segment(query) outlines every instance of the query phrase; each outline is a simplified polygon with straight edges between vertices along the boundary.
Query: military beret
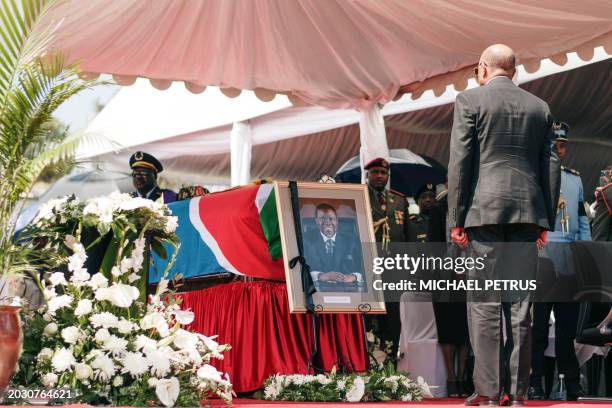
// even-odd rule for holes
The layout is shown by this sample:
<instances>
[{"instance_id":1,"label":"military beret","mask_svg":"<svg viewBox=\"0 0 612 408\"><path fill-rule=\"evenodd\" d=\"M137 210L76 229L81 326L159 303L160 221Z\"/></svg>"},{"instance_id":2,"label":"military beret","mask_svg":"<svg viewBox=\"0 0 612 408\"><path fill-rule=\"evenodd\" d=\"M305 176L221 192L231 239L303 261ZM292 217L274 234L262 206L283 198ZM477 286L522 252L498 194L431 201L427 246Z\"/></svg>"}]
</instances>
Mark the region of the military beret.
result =
<instances>
[{"instance_id":1,"label":"military beret","mask_svg":"<svg viewBox=\"0 0 612 408\"><path fill-rule=\"evenodd\" d=\"M390 167L389 162L385 159L381 157L379 157L370 161L364 166L364 170L368 170L373 167L381 167L387 169L391 168Z\"/></svg>"},{"instance_id":2,"label":"military beret","mask_svg":"<svg viewBox=\"0 0 612 408\"><path fill-rule=\"evenodd\" d=\"M416 192L413 199L417 200L423 193L428 192L432 192L435 196L436 192L435 187L433 183L426 183L420 187Z\"/></svg>"},{"instance_id":3,"label":"military beret","mask_svg":"<svg viewBox=\"0 0 612 408\"><path fill-rule=\"evenodd\" d=\"M567 142L568 140L569 127L567 123L562 122L558 121L554 121L553 124L553 132L555 136L555 140L559 141L563 141Z\"/></svg>"},{"instance_id":4,"label":"military beret","mask_svg":"<svg viewBox=\"0 0 612 408\"><path fill-rule=\"evenodd\" d=\"M153 156L147 153L141 151L137 151L130 157L129 164L132 169L137 167L146 168L154 171L157 173L163 172L163 167L159 160Z\"/></svg>"}]
</instances>

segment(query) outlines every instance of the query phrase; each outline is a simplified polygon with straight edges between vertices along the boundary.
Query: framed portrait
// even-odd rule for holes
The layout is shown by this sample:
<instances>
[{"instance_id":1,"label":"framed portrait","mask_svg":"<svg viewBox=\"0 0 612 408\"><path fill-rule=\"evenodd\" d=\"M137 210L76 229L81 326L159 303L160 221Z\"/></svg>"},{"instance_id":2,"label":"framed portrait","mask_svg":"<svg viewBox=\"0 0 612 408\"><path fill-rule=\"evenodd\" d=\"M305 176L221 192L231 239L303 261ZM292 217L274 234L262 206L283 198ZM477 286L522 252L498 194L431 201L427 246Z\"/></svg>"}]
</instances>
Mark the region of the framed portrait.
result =
<instances>
[{"instance_id":1,"label":"framed portrait","mask_svg":"<svg viewBox=\"0 0 612 408\"><path fill-rule=\"evenodd\" d=\"M373 260L377 255L367 185L351 184L302 182L297 183L297 206L293 205L289 182L277 181L275 185L276 200L290 308L291 313L308 312L302 277L302 267L300 263L292 265L290 261L300 255L298 246L297 233L301 234L303 246L303 257L310 268L310 274L315 290L311 297L315 312L332 313L385 313L384 294L379 290L374 290L372 283L374 278L372 270ZM299 218L298 228L296 231L296 218ZM300 217L293 217L296 210Z\"/></svg>"}]
</instances>

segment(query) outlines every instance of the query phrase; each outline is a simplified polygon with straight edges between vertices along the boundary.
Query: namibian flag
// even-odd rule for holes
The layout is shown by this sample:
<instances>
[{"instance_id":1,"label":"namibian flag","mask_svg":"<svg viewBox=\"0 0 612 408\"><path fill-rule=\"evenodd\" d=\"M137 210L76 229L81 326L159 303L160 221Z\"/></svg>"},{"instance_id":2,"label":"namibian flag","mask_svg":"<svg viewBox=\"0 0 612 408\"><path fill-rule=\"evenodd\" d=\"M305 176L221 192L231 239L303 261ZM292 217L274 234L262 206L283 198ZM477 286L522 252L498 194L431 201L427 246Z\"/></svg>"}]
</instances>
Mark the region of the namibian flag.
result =
<instances>
[{"instance_id":1,"label":"namibian flag","mask_svg":"<svg viewBox=\"0 0 612 408\"><path fill-rule=\"evenodd\" d=\"M259 278L281 281L285 279L275 198L272 184L253 185L173 203L168 205L173 214L178 217L179 225L177 231L181 246L175 263L168 277L170 278L179 273L185 278L190 278L227 272ZM153 262L149 274L149 283L159 282L168 262L153 255ZM169 260L172 255L171 249L167 246Z\"/></svg>"}]
</instances>

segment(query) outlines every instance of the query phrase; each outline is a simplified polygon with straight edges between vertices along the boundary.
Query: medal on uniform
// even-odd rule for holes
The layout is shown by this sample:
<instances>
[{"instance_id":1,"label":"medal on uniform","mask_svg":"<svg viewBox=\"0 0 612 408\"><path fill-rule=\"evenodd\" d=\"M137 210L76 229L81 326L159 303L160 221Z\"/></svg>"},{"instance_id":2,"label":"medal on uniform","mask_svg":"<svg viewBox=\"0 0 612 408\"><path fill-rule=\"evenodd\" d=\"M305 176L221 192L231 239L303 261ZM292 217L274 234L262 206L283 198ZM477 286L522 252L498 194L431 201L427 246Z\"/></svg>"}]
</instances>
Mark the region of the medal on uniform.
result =
<instances>
[{"instance_id":1,"label":"medal on uniform","mask_svg":"<svg viewBox=\"0 0 612 408\"><path fill-rule=\"evenodd\" d=\"M400 210L396 210L395 212L395 216L396 224L401 225L405 224L404 223L404 211Z\"/></svg>"}]
</instances>

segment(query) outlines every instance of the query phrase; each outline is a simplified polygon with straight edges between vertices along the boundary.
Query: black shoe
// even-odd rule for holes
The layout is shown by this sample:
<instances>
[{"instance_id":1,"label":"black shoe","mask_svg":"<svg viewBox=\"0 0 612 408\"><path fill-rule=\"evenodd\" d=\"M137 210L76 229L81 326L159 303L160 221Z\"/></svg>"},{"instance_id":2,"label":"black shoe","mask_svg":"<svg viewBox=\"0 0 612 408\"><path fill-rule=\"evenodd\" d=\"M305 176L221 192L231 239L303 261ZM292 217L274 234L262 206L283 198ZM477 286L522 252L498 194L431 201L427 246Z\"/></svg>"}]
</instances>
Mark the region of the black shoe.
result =
<instances>
[{"instance_id":1,"label":"black shoe","mask_svg":"<svg viewBox=\"0 0 612 408\"><path fill-rule=\"evenodd\" d=\"M530 386L528 390L527 398L530 400L545 400L544 390L543 390L541 386Z\"/></svg>"},{"instance_id":2,"label":"black shoe","mask_svg":"<svg viewBox=\"0 0 612 408\"><path fill-rule=\"evenodd\" d=\"M523 397L511 396L510 398L511 402L510 405L513 406L517 406L521 407L524 406L524 399Z\"/></svg>"},{"instance_id":3,"label":"black shoe","mask_svg":"<svg viewBox=\"0 0 612 408\"><path fill-rule=\"evenodd\" d=\"M482 396L476 393L474 393L465 400L465 406L499 406L499 401L498 397L492 397Z\"/></svg>"},{"instance_id":4,"label":"black shoe","mask_svg":"<svg viewBox=\"0 0 612 408\"><path fill-rule=\"evenodd\" d=\"M449 398L460 398L459 385L458 381L447 381L447 394Z\"/></svg>"}]
</instances>

